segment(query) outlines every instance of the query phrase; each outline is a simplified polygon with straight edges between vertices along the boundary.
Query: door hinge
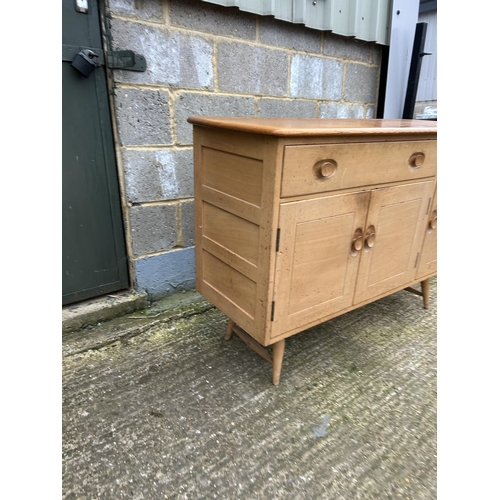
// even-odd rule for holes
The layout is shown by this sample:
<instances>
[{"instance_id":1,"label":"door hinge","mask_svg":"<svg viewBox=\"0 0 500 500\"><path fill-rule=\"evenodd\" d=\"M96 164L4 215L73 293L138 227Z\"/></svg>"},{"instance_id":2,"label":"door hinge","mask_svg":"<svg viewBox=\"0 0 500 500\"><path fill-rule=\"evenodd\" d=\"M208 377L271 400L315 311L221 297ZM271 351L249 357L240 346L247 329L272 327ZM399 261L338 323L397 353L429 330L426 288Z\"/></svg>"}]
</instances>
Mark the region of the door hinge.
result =
<instances>
[{"instance_id":1,"label":"door hinge","mask_svg":"<svg viewBox=\"0 0 500 500\"><path fill-rule=\"evenodd\" d=\"M416 258L414 268L418 267L417 266L418 261L420 253L421 252L418 252Z\"/></svg>"},{"instance_id":2,"label":"door hinge","mask_svg":"<svg viewBox=\"0 0 500 500\"><path fill-rule=\"evenodd\" d=\"M275 301L272 301L271 314L271 321L274 321L275 303Z\"/></svg>"},{"instance_id":3,"label":"door hinge","mask_svg":"<svg viewBox=\"0 0 500 500\"><path fill-rule=\"evenodd\" d=\"M428 203L426 214L427 216L429 213L430 208L432 199L430 197Z\"/></svg>"},{"instance_id":4,"label":"door hinge","mask_svg":"<svg viewBox=\"0 0 500 500\"><path fill-rule=\"evenodd\" d=\"M280 251L279 250L280 244L280 233L281 231L279 227L277 230L276 247L276 252Z\"/></svg>"}]
</instances>

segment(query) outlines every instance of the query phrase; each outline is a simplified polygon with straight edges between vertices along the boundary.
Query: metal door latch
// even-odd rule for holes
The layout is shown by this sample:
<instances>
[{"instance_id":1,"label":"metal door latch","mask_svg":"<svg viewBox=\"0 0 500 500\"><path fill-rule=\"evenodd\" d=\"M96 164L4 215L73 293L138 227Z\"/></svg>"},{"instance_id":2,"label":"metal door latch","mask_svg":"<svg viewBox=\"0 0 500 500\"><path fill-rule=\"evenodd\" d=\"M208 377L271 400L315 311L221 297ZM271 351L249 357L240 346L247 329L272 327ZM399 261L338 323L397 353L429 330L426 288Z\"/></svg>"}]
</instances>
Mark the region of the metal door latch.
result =
<instances>
[{"instance_id":1,"label":"metal door latch","mask_svg":"<svg viewBox=\"0 0 500 500\"><path fill-rule=\"evenodd\" d=\"M144 72L146 70L147 66L145 58L141 55L134 52L130 50L124 50L120 51L110 51L106 52L107 66L112 69L122 69L132 71Z\"/></svg>"},{"instance_id":2,"label":"metal door latch","mask_svg":"<svg viewBox=\"0 0 500 500\"><path fill-rule=\"evenodd\" d=\"M104 54L102 50L97 48L68 45L63 45L62 50L62 61L71 62L74 67L87 78L97 67L106 65L111 69L119 69L131 71L142 72L146 71L147 65L145 57L130 50L114 51L108 51Z\"/></svg>"}]
</instances>

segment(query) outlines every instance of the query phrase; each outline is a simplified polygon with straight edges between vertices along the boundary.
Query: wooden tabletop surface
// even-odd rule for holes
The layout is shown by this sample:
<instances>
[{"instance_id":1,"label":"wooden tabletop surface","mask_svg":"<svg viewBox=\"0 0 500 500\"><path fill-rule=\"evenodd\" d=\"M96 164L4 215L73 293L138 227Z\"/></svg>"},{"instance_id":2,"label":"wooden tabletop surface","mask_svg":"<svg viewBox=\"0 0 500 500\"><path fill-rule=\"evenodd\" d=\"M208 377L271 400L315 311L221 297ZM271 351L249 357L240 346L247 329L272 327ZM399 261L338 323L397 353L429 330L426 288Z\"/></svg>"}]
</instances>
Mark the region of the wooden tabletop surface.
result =
<instances>
[{"instance_id":1,"label":"wooden tabletop surface","mask_svg":"<svg viewBox=\"0 0 500 500\"><path fill-rule=\"evenodd\" d=\"M325 136L359 134L382 134L401 133L403 128L405 133L414 134L437 132L437 121L419 120L385 119L328 119L306 118L261 118L239 117L192 116L188 118L188 122L194 125L218 128L276 136L292 137L321 135Z\"/></svg>"}]
</instances>

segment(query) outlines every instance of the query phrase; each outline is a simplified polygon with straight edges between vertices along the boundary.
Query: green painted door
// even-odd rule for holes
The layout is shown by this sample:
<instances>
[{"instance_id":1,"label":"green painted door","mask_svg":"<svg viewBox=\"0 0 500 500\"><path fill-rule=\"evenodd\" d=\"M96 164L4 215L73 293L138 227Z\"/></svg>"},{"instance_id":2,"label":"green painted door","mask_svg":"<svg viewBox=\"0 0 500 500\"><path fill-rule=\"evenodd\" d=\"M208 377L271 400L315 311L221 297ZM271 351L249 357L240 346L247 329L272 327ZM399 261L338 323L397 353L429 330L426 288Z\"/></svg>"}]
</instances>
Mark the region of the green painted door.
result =
<instances>
[{"instance_id":1,"label":"green painted door","mask_svg":"<svg viewBox=\"0 0 500 500\"><path fill-rule=\"evenodd\" d=\"M62 273L63 305L128 288L129 282L125 242L106 78L104 66L99 66L87 78L70 65L80 47L89 47L102 54L102 43L97 0L62 0L62 42L63 46L62 79ZM88 12L77 12L77 5L84 10L88 4Z\"/></svg>"}]
</instances>

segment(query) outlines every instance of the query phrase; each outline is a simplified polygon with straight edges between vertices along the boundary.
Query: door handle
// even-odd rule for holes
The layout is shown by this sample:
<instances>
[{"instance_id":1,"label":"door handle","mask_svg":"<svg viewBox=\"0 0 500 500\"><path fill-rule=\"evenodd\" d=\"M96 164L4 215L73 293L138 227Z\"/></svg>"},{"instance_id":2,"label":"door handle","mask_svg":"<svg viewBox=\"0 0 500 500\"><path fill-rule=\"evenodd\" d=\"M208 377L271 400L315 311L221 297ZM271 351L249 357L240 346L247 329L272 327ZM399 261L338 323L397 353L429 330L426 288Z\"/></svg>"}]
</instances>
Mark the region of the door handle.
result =
<instances>
[{"instance_id":1,"label":"door handle","mask_svg":"<svg viewBox=\"0 0 500 500\"><path fill-rule=\"evenodd\" d=\"M437 210L432 211L432 215L429 221L428 228L429 231L436 229L437 225Z\"/></svg>"},{"instance_id":2,"label":"door handle","mask_svg":"<svg viewBox=\"0 0 500 500\"><path fill-rule=\"evenodd\" d=\"M376 237L375 228L372 224L367 230L365 236L365 248L366 250L370 250L374 246Z\"/></svg>"},{"instance_id":3,"label":"door handle","mask_svg":"<svg viewBox=\"0 0 500 500\"><path fill-rule=\"evenodd\" d=\"M363 237L362 228L358 228L355 232L351 241L351 254L352 256L356 256L359 251L363 248Z\"/></svg>"}]
</instances>

